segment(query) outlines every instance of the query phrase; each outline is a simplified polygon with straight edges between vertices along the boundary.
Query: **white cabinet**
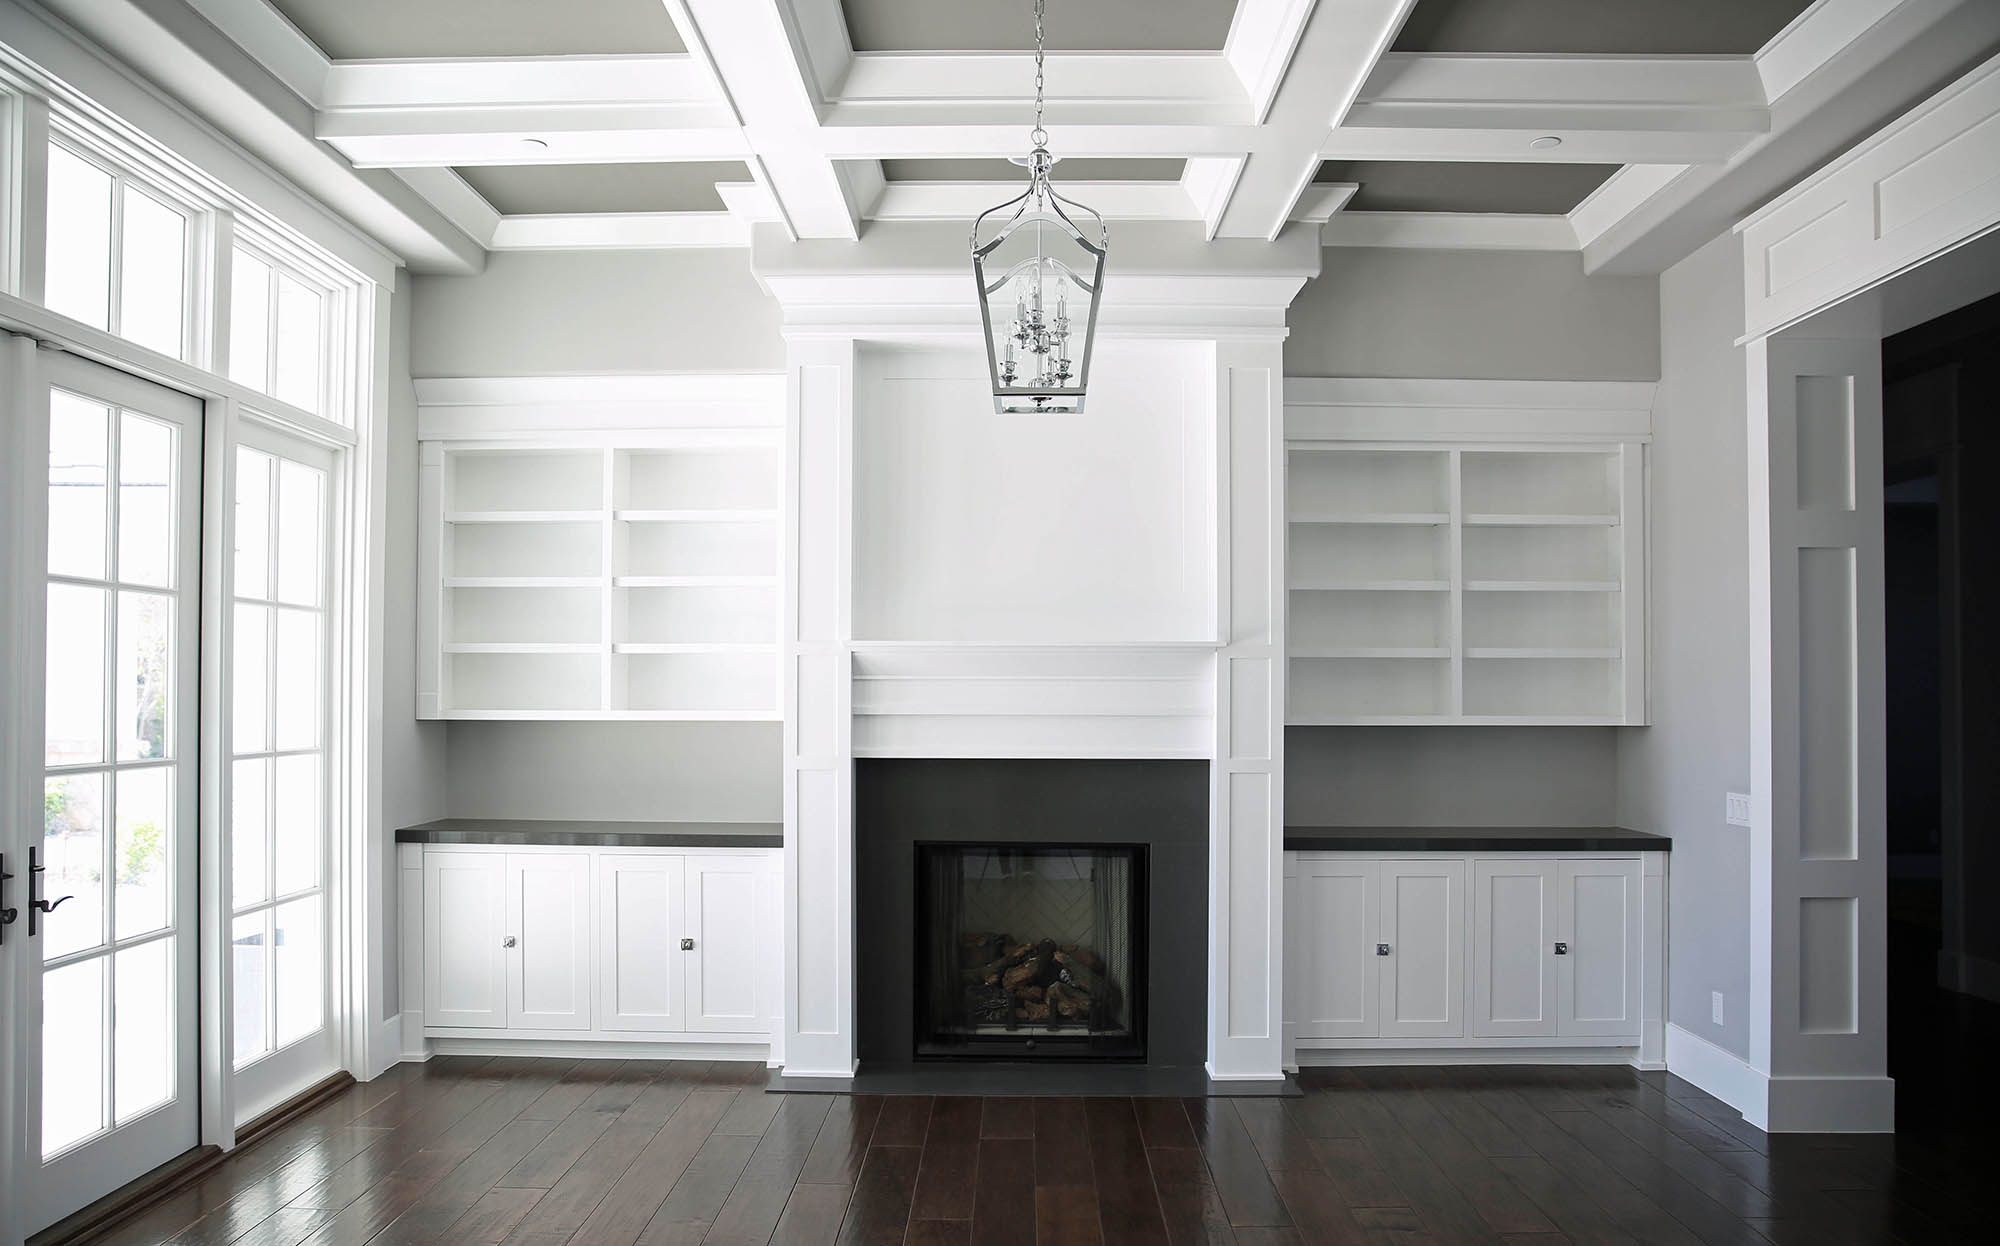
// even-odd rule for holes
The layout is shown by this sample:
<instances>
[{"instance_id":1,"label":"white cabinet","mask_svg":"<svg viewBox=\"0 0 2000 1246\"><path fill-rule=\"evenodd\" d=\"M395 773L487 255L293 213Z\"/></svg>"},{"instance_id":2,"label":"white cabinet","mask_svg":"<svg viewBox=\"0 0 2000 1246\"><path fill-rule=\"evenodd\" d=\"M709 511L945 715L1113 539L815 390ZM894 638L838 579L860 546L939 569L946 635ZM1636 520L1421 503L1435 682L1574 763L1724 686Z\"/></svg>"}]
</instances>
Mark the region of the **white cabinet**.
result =
<instances>
[{"instance_id":1,"label":"white cabinet","mask_svg":"<svg viewBox=\"0 0 2000 1246\"><path fill-rule=\"evenodd\" d=\"M1629 1047L1655 1061L1663 1032L1665 854L1550 856L1516 853L1392 855L1346 851L1287 852L1285 892L1285 1029L1290 1050Z\"/></svg>"},{"instance_id":2,"label":"white cabinet","mask_svg":"<svg viewBox=\"0 0 2000 1246\"><path fill-rule=\"evenodd\" d=\"M1482 859L1474 862L1472 939L1473 1033L1481 1037L1550 1036L1557 1034L1557 864L1546 859Z\"/></svg>"},{"instance_id":3,"label":"white cabinet","mask_svg":"<svg viewBox=\"0 0 2000 1246\"><path fill-rule=\"evenodd\" d=\"M1636 1032L1641 1022L1641 877L1638 861L1561 861L1559 879L1560 936L1566 947L1558 968L1559 1033L1570 1035L1616 1035Z\"/></svg>"},{"instance_id":4,"label":"white cabinet","mask_svg":"<svg viewBox=\"0 0 2000 1246\"><path fill-rule=\"evenodd\" d=\"M471 1028L501 1028L507 1025L508 995L507 959L504 944L507 883L506 856L501 853L426 854L423 871L424 903L424 1007L427 1024Z\"/></svg>"},{"instance_id":5,"label":"white cabinet","mask_svg":"<svg viewBox=\"0 0 2000 1246\"><path fill-rule=\"evenodd\" d=\"M1448 858L1381 862L1381 933L1375 951L1382 964L1380 1034L1384 1037L1424 1038L1457 1037L1464 1033L1464 965L1465 861Z\"/></svg>"},{"instance_id":6,"label":"white cabinet","mask_svg":"<svg viewBox=\"0 0 2000 1246\"><path fill-rule=\"evenodd\" d=\"M733 1044L769 1041L779 1009L782 873L776 849L700 851L661 848L500 849L453 845L417 847L424 886L420 936L425 1033L432 1038L466 1038L481 1030L502 1037L672 1041L693 1038Z\"/></svg>"},{"instance_id":7,"label":"white cabinet","mask_svg":"<svg viewBox=\"0 0 2000 1246\"><path fill-rule=\"evenodd\" d=\"M620 1031L669 1031L686 1029L686 957L676 950L681 930L687 925L685 859L679 855L607 853L598 857L599 934L597 952L601 1028Z\"/></svg>"}]
</instances>

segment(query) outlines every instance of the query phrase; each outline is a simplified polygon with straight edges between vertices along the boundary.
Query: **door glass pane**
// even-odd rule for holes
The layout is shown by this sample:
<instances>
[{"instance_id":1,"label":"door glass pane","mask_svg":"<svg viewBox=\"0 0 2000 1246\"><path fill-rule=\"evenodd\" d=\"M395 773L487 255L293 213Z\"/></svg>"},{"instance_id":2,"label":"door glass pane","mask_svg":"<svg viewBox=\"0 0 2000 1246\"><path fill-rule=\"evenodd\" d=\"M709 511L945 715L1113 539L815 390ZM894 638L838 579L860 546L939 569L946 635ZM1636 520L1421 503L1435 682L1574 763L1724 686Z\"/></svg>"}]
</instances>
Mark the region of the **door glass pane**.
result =
<instances>
[{"instance_id":1,"label":"door glass pane","mask_svg":"<svg viewBox=\"0 0 2000 1246\"><path fill-rule=\"evenodd\" d=\"M320 787L320 759L316 753L278 757L275 762L274 790L275 888L277 895L288 895L318 884L319 828L322 803Z\"/></svg>"},{"instance_id":2,"label":"door glass pane","mask_svg":"<svg viewBox=\"0 0 2000 1246\"><path fill-rule=\"evenodd\" d=\"M293 750L316 747L318 740L320 651L318 638L319 616L313 612L290 609L277 610L277 646L273 673L276 680L275 727L276 749Z\"/></svg>"},{"instance_id":3,"label":"door glass pane","mask_svg":"<svg viewBox=\"0 0 2000 1246\"><path fill-rule=\"evenodd\" d=\"M102 589L54 583L48 585L45 688L45 762L52 767L104 761L105 677L105 611L109 593Z\"/></svg>"},{"instance_id":4,"label":"door glass pane","mask_svg":"<svg viewBox=\"0 0 2000 1246\"><path fill-rule=\"evenodd\" d=\"M103 926L102 874L105 779L102 773L50 776L45 779L45 822L41 857L46 870L41 882L44 898L71 897L43 918L44 959L53 959L100 943Z\"/></svg>"},{"instance_id":5,"label":"door glass pane","mask_svg":"<svg viewBox=\"0 0 2000 1246\"><path fill-rule=\"evenodd\" d=\"M322 576L322 533L321 529L323 472L288 460L279 461L279 490L280 506L278 562L278 600L294 605L315 606L319 605Z\"/></svg>"},{"instance_id":6,"label":"door glass pane","mask_svg":"<svg viewBox=\"0 0 2000 1246\"><path fill-rule=\"evenodd\" d=\"M270 293L271 267L238 247L232 255L229 361L229 374L231 379L262 392L267 391L270 317Z\"/></svg>"},{"instance_id":7,"label":"door glass pane","mask_svg":"<svg viewBox=\"0 0 2000 1246\"><path fill-rule=\"evenodd\" d=\"M321 344L324 337L321 322L322 298L319 293L286 274L280 273L277 284L277 354L273 392L274 397L315 413L320 407Z\"/></svg>"},{"instance_id":8,"label":"door glass pane","mask_svg":"<svg viewBox=\"0 0 2000 1246\"><path fill-rule=\"evenodd\" d=\"M173 598L162 594L123 592L118 594L116 714L118 760L124 761L156 759L170 756L173 742L169 737L169 711L174 661L172 627Z\"/></svg>"},{"instance_id":9,"label":"door glass pane","mask_svg":"<svg viewBox=\"0 0 2000 1246\"><path fill-rule=\"evenodd\" d=\"M113 1079L115 1123L122 1124L173 1097L172 1044L162 1040L174 1030L174 1002L168 985L173 981L171 958L174 941L171 936L121 951L114 957L114 1075Z\"/></svg>"},{"instance_id":10,"label":"door glass pane","mask_svg":"<svg viewBox=\"0 0 2000 1246\"><path fill-rule=\"evenodd\" d=\"M233 1022L235 1063L239 1066L268 1051L266 1019L266 923L271 910L266 909L234 919L232 932L234 989L233 994L234 1017Z\"/></svg>"},{"instance_id":11,"label":"door glass pane","mask_svg":"<svg viewBox=\"0 0 2000 1246\"><path fill-rule=\"evenodd\" d=\"M90 959L43 974L42 1151L46 1158L97 1132L104 1124L105 1043L103 959Z\"/></svg>"},{"instance_id":12,"label":"door glass pane","mask_svg":"<svg viewBox=\"0 0 2000 1246\"><path fill-rule=\"evenodd\" d=\"M105 576L106 494L109 458L108 435L110 408L52 389L50 403L48 569L51 574L100 579Z\"/></svg>"},{"instance_id":13,"label":"door glass pane","mask_svg":"<svg viewBox=\"0 0 2000 1246\"><path fill-rule=\"evenodd\" d=\"M268 598L272 475L272 458L255 450L239 449L235 509L235 594L241 597Z\"/></svg>"},{"instance_id":14,"label":"door glass pane","mask_svg":"<svg viewBox=\"0 0 2000 1246\"><path fill-rule=\"evenodd\" d=\"M111 176L58 144L48 147L48 207L44 303L49 309L101 329L109 329L110 248L113 183Z\"/></svg>"},{"instance_id":15,"label":"door glass pane","mask_svg":"<svg viewBox=\"0 0 2000 1246\"><path fill-rule=\"evenodd\" d=\"M233 703L232 734L234 751L239 754L266 751L270 746L270 731L268 719L269 637L273 608L239 603L235 606L232 642L234 649L232 699Z\"/></svg>"},{"instance_id":16,"label":"door glass pane","mask_svg":"<svg viewBox=\"0 0 2000 1246\"><path fill-rule=\"evenodd\" d=\"M321 901L317 895L277 906L275 913L274 977L276 986L274 1046L282 1046L319 1029L323 1021Z\"/></svg>"},{"instance_id":17,"label":"door glass pane","mask_svg":"<svg viewBox=\"0 0 2000 1246\"><path fill-rule=\"evenodd\" d=\"M184 215L142 190L127 183L123 200L119 334L127 339L176 358L183 356L187 221Z\"/></svg>"},{"instance_id":18,"label":"door glass pane","mask_svg":"<svg viewBox=\"0 0 2000 1246\"><path fill-rule=\"evenodd\" d=\"M169 923L171 910L171 860L174 838L170 769L164 766L121 771L116 776L116 822L114 912L115 937L125 939L164 928Z\"/></svg>"},{"instance_id":19,"label":"door glass pane","mask_svg":"<svg viewBox=\"0 0 2000 1246\"><path fill-rule=\"evenodd\" d=\"M267 898L266 879L268 821L267 809L270 760L260 758L235 762L232 767L231 836L233 883L232 905L239 907Z\"/></svg>"},{"instance_id":20,"label":"door glass pane","mask_svg":"<svg viewBox=\"0 0 2000 1246\"><path fill-rule=\"evenodd\" d=\"M176 531L174 490L175 434L170 426L126 412L122 417L119 450L119 536L118 579L124 582L170 588L174 586L173 542Z\"/></svg>"}]
</instances>

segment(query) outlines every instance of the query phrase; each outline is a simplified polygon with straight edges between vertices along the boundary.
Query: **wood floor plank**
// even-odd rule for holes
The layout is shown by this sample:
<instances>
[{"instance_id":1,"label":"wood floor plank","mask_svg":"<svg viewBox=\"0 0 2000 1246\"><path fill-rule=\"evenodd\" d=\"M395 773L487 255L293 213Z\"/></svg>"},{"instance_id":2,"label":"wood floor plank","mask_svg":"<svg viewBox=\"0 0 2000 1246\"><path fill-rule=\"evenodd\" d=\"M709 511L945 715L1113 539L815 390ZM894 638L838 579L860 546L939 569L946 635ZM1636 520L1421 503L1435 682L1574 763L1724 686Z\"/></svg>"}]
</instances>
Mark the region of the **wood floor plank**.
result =
<instances>
[{"instance_id":1,"label":"wood floor plank","mask_svg":"<svg viewBox=\"0 0 2000 1246\"><path fill-rule=\"evenodd\" d=\"M1194 1134L1181 1101L1175 1098L1148 1098L1134 1099L1133 1105L1143 1141L1148 1148L1192 1148L1197 1145Z\"/></svg>"},{"instance_id":2,"label":"wood floor plank","mask_svg":"<svg viewBox=\"0 0 2000 1246\"><path fill-rule=\"evenodd\" d=\"M799 1175L799 1182L810 1184L835 1184L851 1187L857 1178L870 1139L876 1126L885 1099L875 1096L841 1096L836 1099L825 1119Z\"/></svg>"},{"instance_id":3,"label":"wood floor plank","mask_svg":"<svg viewBox=\"0 0 2000 1246\"><path fill-rule=\"evenodd\" d=\"M527 1238L558 1233L567 1240L585 1221L659 1131L651 1125L628 1125L620 1123L609 1127L544 1195L507 1240L517 1246L525 1246Z\"/></svg>"},{"instance_id":4,"label":"wood floor plank","mask_svg":"<svg viewBox=\"0 0 2000 1246\"><path fill-rule=\"evenodd\" d=\"M1545 1114L1557 1125L1710 1246L1756 1246L1759 1233L1700 1189L1658 1161L1588 1111L1555 1111ZM1745 1191L1748 1183L1736 1183Z\"/></svg>"},{"instance_id":5,"label":"wood floor plank","mask_svg":"<svg viewBox=\"0 0 2000 1246\"><path fill-rule=\"evenodd\" d=\"M1443 1240L1468 1243L1496 1241L1498 1233L1467 1196L1403 1127L1391 1102L1406 1108L1408 1103L1394 1098L1394 1092L1371 1087L1369 1093L1345 1096L1343 1106L1377 1162L1406 1194L1433 1235Z\"/></svg>"},{"instance_id":6,"label":"wood floor plank","mask_svg":"<svg viewBox=\"0 0 2000 1246\"><path fill-rule=\"evenodd\" d=\"M1094 1181L1087 1134L1087 1119L1082 1101L1076 1098L1044 1098L1034 1100L1035 1126L1035 1183L1037 1187L1077 1185L1090 1186Z\"/></svg>"},{"instance_id":7,"label":"wood floor plank","mask_svg":"<svg viewBox=\"0 0 2000 1246\"><path fill-rule=\"evenodd\" d=\"M546 1191L532 1188L496 1188L490 1190L434 1240L441 1246L493 1246L508 1236Z\"/></svg>"},{"instance_id":8,"label":"wood floor plank","mask_svg":"<svg viewBox=\"0 0 2000 1246\"><path fill-rule=\"evenodd\" d=\"M1101 1230L1095 1189L1086 1185L1038 1185L1035 1191L1035 1240L1039 1246L1102 1246Z\"/></svg>"},{"instance_id":9,"label":"wood floor plank","mask_svg":"<svg viewBox=\"0 0 2000 1246\"><path fill-rule=\"evenodd\" d=\"M733 1190L759 1141L754 1135L710 1133L638 1238L639 1246L696 1246L704 1240Z\"/></svg>"},{"instance_id":10,"label":"wood floor plank","mask_svg":"<svg viewBox=\"0 0 2000 1246\"><path fill-rule=\"evenodd\" d=\"M500 1180L499 1185L512 1188L548 1189L555 1184L617 1119L617 1114L579 1110L562 1119L545 1139Z\"/></svg>"},{"instance_id":11,"label":"wood floor plank","mask_svg":"<svg viewBox=\"0 0 2000 1246\"><path fill-rule=\"evenodd\" d=\"M1034 1137L1034 1100L1026 1097L987 1097L982 1100L981 1137L987 1139L1030 1139Z\"/></svg>"},{"instance_id":12,"label":"wood floor plank","mask_svg":"<svg viewBox=\"0 0 2000 1246\"><path fill-rule=\"evenodd\" d=\"M922 1153L921 1146L888 1145L870 1146L849 1200L837 1241L843 1246L894 1246L904 1241Z\"/></svg>"},{"instance_id":13,"label":"wood floor plank","mask_svg":"<svg viewBox=\"0 0 2000 1246\"><path fill-rule=\"evenodd\" d=\"M1237 1240L1199 1148L1186 1146L1148 1148L1148 1160L1169 1241L1176 1246L1225 1246Z\"/></svg>"},{"instance_id":14,"label":"wood floor plank","mask_svg":"<svg viewBox=\"0 0 2000 1246\"><path fill-rule=\"evenodd\" d=\"M934 1102L927 1127L911 1214L912 1220L968 1221L972 1218L982 1116L981 1100L973 1097L938 1097Z\"/></svg>"},{"instance_id":15,"label":"wood floor plank","mask_svg":"<svg viewBox=\"0 0 2000 1246\"><path fill-rule=\"evenodd\" d=\"M1102 1237L1108 1246L1164 1246L1168 1240L1150 1165L1130 1098L1091 1098L1084 1102Z\"/></svg>"},{"instance_id":16,"label":"wood floor plank","mask_svg":"<svg viewBox=\"0 0 2000 1246\"><path fill-rule=\"evenodd\" d=\"M704 1240L705 1246L762 1246L774 1235L790 1194L836 1098L832 1096L788 1094L758 1143L742 1174Z\"/></svg>"},{"instance_id":17,"label":"wood floor plank","mask_svg":"<svg viewBox=\"0 0 2000 1246\"><path fill-rule=\"evenodd\" d=\"M1247 1130L1228 1099L1183 1099L1182 1103L1232 1227L1286 1227L1292 1222Z\"/></svg>"},{"instance_id":18,"label":"wood floor plank","mask_svg":"<svg viewBox=\"0 0 2000 1246\"><path fill-rule=\"evenodd\" d=\"M576 1062L520 1115L531 1118L559 1120L578 1108L602 1087L616 1078L623 1062L615 1060L581 1060Z\"/></svg>"},{"instance_id":19,"label":"wood floor plank","mask_svg":"<svg viewBox=\"0 0 2000 1246\"><path fill-rule=\"evenodd\" d=\"M932 1096L891 1096L885 1099L869 1142L870 1147L921 1147L924 1142L933 1105Z\"/></svg>"},{"instance_id":20,"label":"wood floor plank","mask_svg":"<svg viewBox=\"0 0 2000 1246\"><path fill-rule=\"evenodd\" d=\"M1383 1085L1406 1087L1387 1090L1377 1097L1401 1128L1473 1207L1485 1224L1499 1234L1555 1233L1556 1229L1547 1216L1442 1114L1428 1096L1408 1084L1407 1070L1394 1070L1395 1075L1384 1075Z\"/></svg>"},{"instance_id":21,"label":"wood floor plank","mask_svg":"<svg viewBox=\"0 0 2000 1246\"><path fill-rule=\"evenodd\" d=\"M1319 1172L1320 1166L1310 1147L1308 1137L1294 1121L1284 1100L1272 1098L1230 1100L1268 1172L1298 1171Z\"/></svg>"},{"instance_id":22,"label":"wood floor plank","mask_svg":"<svg viewBox=\"0 0 2000 1246\"><path fill-rule=\"evenodd\" d=\"M1323 1170L1334 1183L1345 1205L1356 1208L1409 1206L1412 1200L1381 1167L1365 1140L1357 1138L1314 1138L1310 1145Z\"/></svg>"},{"instance_id":23,"label":"wood floor plank","mask_svg":"<svg viewBox=\"0 0 2000 1246\"><path fill-rule=\"evenodd\" d=\"M1030 1137L982 1138L978 1145L971 1237L973 1246L1034 1246L1035 1141ZM1031 1129L1032 1103L1026 1100L1009 1101L1028 1104Z\"/></svg>"},{"instance_id":24,"label":"wood floor plank","mask_svg":"<svg viewBox=\"0 0 2000 1246\"><path fill-rule=\"evenodd\" d=\"M1618 1246L1638 1240L1623 1229L1589 1197L1588 1192L1538 1155L1493 1157L1494 1164L1546 1213L1560 1231L1582 1246Z\"/></svg>"},{"instance_id":25,"label":"wood floor plank","mask_svg":"<svg viewBox=\"0 0 2000 1246\"><path fill-rule=\"evenodd\" d=\"M792 1190L771 1241L771 1246L829 1246L837 1240L852 1191L849 1184L815 1183L801 1182Z\"/></svg>"},{"instance_id":26,"label":"wood floor plank","mask_svg":"<svg viewBox=\"0 0 2000 1246\"><path fill-rule=\"evenodd\" d=\"M716 1132L735 1135L760 1136L782 1106L785 1096L766 1092L760 1085L739 1090L729 1110L717 1125Z\"/></svg>"},{"instance_id":27,"label":"wood floor plank","mask_svg":"<svg viewBox=\"0 0 2000 1246\"><path fill-rule=\"evenodd\" d=\"M1273 1181L1300 1235L1309 1242L1340 1246L1365 1243L1369 1240L1350 1210L1341 1200L1330 1178L1316 1167L1311 1169L1287 1169L1273 1172Z\"/></svg>"},{"instance_id":28,"label":"wood floor plank","mask_svg":"<svg viewBox=\"0 0 2000 1246\"><path fill-rule=\"evenodd\" d=\"M632 1246L731 1104L735 1090L706 1087L696 1088L597 1204L572 1239L576 1246Z\"/></svg>"},{"instance_id":29,"label":"wood floor plank","mask_svg":"<svg viewBox=\"0 0 2000 1246\"><path fill-rule=\"evenodd\" d=\"M904 1241L906 1246L970 1246L971 1223L965 1220L911 1220Z\"/></svg>"}]
</instances>

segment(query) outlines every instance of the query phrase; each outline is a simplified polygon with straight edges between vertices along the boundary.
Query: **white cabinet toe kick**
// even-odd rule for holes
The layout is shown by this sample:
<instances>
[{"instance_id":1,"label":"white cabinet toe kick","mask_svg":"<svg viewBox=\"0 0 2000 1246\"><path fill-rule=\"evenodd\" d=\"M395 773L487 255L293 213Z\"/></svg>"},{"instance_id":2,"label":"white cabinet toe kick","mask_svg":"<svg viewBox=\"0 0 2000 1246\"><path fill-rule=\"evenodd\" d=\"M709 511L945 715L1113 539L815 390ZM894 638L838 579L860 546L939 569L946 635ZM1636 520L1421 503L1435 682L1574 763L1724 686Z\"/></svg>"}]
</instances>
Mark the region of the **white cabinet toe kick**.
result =
<instances>
[{"instance_id":1,"label":"white cabinet toe kick","mask_svg":"<svg viewBox=\"0 0 2000 1246\"><path fill-rule=\"evenodd\" d=\"M778 1060L782 875L779 849L404 843L400 845L405 1059L452 1053Z\"/></svg>"},{"instance_id":2,"label":"white cabinet toe kick","mask_svg":"<svg viewBox=\"0 0 2000 1246\"><path fill-rule=\"evenodd\" d=\"M1285 853L1285 1063L1289 1069L1317 1065L1488 1063L1619 1063L1664 1068L1666 852L1385 852L1297 850Z\"/></svg>"}]
</instances>

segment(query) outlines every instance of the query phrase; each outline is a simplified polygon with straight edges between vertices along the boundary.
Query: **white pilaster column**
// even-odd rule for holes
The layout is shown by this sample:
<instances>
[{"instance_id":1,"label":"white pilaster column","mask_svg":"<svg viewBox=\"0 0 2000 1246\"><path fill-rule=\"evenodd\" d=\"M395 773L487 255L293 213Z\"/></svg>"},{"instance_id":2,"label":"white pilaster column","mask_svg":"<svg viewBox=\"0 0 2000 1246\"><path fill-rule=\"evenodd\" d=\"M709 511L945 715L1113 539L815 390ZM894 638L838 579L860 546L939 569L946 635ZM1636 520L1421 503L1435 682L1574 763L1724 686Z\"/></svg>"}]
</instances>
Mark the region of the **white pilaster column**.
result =
<instances>
[{"instance_id":1,"label":"white pilaster column","mask_svg":"<svg viewBox=\"0 0 2000 1246\"><path fill-rule=\"evenodd\" d=\"M1752 834L1750 1063L1758 1076L1744 1116L1770 1131L1886 1131L1894 1128L1893 1085L1886 1075L1886 855L1880 334L1863 331L1850 338L1782 336L1749 343Z\"/></svg>"},{"instance_id":2,"label":"white pilaster column","mask_svg":"<svg viewBox=\"0 0 2000 1246\"><path fill-rule=\"evenodd\" d=\"M851 493L856 347L852 339L810 339L788 343L783 678L785 781L784 1071L788 1076L851 1077L856 1065L854 938L853 754L851 740Z\"/></svg>"},{"instance_id":3,"label":"white pilaster column","mask_svg":"<svg viewBox=\"0 0 2000 1246\"><path fill-rule=\"evenodd\" d=\"M1227 340L1216 343L1218 620L1221 643L1216 662L1210 889L1210 1014L1207 1071L1217 1080L1261 1080L1282 1078L1283 770L1285 581L1285 468L1282 339L1276 334L1269 340Z\"/></svg>"}]
</instances>

